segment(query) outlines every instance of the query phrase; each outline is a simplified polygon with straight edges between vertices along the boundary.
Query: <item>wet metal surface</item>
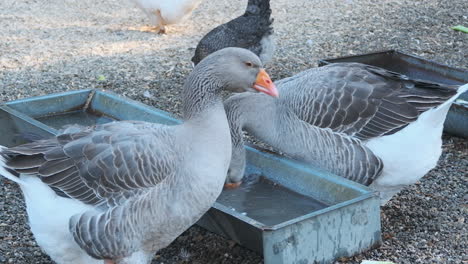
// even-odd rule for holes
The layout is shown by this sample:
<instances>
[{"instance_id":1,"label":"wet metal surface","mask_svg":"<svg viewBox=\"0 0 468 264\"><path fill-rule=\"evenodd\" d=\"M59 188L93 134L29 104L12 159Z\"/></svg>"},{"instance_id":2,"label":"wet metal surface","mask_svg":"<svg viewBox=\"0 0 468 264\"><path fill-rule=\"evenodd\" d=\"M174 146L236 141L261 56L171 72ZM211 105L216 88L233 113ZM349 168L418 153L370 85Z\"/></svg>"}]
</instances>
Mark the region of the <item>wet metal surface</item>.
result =
<instances>
[{"instance_id":1,"label":"wet metal surface","mask_svg":"<svg viewBox=\"0 0 468 264\"><path fill-rule=\"evenodd\" d=\"M265 225L276 225L301 216L327 207L326 204L306 195L302 195L270 180L264 176L256 174L251 174L246 177L240 187L235 189L227 189L223 191L217 201L222 204Z\"/></svg>"},{"instance_id":2,"label":"wet metal surface","mask_svg":"<svg viewBox=\"0 0 468 264\"><path fill-rule=\"evenodd\" d=\"M110 122L115 121L115 119L108 117L104 115L97 115L94 113L82 110L76 110L76 111L54 114L52 115L42 116L34 119L56 129L61 129L65 126L69 125L78 124L84 126L92 126L98 124L102 124Z\"/></svg>"}]
</instances>

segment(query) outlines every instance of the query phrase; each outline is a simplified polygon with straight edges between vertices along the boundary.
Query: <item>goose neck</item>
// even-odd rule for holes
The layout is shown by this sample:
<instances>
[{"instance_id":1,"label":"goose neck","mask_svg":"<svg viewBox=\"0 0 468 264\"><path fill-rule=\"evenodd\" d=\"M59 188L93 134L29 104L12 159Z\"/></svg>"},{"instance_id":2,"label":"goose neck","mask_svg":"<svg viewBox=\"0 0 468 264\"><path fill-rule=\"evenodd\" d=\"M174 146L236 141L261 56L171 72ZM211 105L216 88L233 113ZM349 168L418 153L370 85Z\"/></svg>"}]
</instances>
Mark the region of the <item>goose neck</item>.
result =
<instances>
[{"instance_id":1,"label":"goose neck","mask_svg":"<svg viewBox=\"0 0 468 264\"><path fill-rule=\"evenodd\" d=\"M189 76L183 88L183 108L182 112L184 120L188 120L196 117L202 115L209 109L218 105L222 105L222 99L220 94L223 84L212 74L210 74L210 69L206 67L199 69L195 69Z\"/></svg>"},{"instance_id":2,"label":"goose neck","mask_svg":"<svg viewBox=\"0 0 468 264\"><path fill-rule=\"evenodd\" d=\"M242 94L236 95L228 99L225 103L225 107L233 139L233 144L242 144L242 129L251 132L262 128L266 126L270 130L271 123L274 122L275 114L275 99L263 94L244 93Z\"/></svg>"}]
</instances>

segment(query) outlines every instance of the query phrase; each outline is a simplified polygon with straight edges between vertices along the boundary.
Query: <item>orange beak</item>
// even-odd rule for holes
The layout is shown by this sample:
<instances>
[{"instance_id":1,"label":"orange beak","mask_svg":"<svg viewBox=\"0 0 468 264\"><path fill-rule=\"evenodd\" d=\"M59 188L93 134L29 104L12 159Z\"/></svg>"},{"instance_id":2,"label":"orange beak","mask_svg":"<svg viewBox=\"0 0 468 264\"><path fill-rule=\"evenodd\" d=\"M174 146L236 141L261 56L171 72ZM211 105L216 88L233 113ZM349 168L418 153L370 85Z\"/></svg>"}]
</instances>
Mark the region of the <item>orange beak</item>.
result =
<instances>
[{"instance_id":1,"label":"orange beak","mask_svg":"<svg viewBox=\"0 0 468 264\"><path fill-rule=\"evenodd\" d=\"M278 91L275 85L267 73L264 69L260 69L260 70L257 76L256 81L253 86L253 88L260 92L262 92L266 94L274 97L278 97L279 95Z\"/></svg>"},{"instance_id":2,"label":"orange beak","mask_svg":"<svg viewBox=\"0 0 468 264\"><path fill-rule=\"evenodd\" d=\"M223 186L227 189L234 189L240 186L242 182L240 180L239 182L233 183L227 183Z\"/></svg>"}]
</instances>

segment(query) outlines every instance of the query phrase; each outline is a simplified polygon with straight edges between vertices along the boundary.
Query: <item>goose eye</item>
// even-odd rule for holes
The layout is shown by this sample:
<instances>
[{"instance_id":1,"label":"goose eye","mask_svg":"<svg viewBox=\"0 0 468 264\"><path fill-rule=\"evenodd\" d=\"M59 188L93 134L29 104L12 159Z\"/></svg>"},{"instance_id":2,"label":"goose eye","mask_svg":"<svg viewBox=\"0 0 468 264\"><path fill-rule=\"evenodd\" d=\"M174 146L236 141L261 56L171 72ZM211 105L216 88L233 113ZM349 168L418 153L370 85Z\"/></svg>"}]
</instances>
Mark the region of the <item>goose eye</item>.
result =
<instances>
[{"instance_id":1,"label":"goose eye","mask_svg":"<svg viewBox=\"0 0 468 264\"><path fill-rule=\"evenodd\" d=\"M245 62L245 65L249 67L253 67L253 64L250 62Z\"/></svg>"}]
</instances>

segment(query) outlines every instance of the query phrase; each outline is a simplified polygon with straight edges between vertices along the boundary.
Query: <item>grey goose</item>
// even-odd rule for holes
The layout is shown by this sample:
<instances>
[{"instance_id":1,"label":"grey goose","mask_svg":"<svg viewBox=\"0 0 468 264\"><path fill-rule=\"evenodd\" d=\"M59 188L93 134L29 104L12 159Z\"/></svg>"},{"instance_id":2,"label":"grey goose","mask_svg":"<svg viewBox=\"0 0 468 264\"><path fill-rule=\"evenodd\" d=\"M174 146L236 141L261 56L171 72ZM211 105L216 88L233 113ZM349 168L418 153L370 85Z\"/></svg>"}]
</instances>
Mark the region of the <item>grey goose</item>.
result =
<instances>
[{"instance_id":1,"label":"grey goose","mask_svg":"<svg viewBox=\"0 0 468 264\"><path fill-rule=\"evenodd\" d=\"M57 263L89 264L100 263L137 264L148 264L156 252L170 243L180 234L198 220L212 205L222 190L231 156L231 141L229 128L221 97L221 90L237 91L252 91L256 89L276 94L276 87L262 68L260 59L248 50L237 48L227 48L214 53L201 62L188 77L183 88L183 114L184 122L180 125L170 126L139 121L120 121L85 128L77 132L75 126L54 137L10 148L0 147L0 175L18 183L24 194L30 226L38 245Z\"/></svg>"},{"instance_id":2,"label":"grey goose","mask_svg":"<svg viewBox=\"0 0 468 264\"><path fill-rule=\"evenodd\" d=\"M280 94L280 98L267 98L259 94L245 93L233 96L224 102L230 125L233 143L233 153L226 183L231 186L239 184L244 174L245 164L245 151L243 145L242 129L247 131L256 138L291 157L371 187L380 192L382 205L405 186L414 183L435 167L441 153L441 137L444 120L451 105L458 95L468 89L468 85L458 87L412 80L403 75L372 66L356 63L338 63L308 70L276 82Z\"/></svg>"},{"instance_id":3,"label":"grey goose","mask_svg":"<svg viewBox=\"0 0 468 264\"><path fill-rule=\"evenodd\" d=\"M273 32L271 15L270 0L248 0L247 8L244 14L230 21L215 28L205 35L198 44L196 48L195 53L191 60L195 65L200 62L203 58L220 49L228 47L238 47L248 49L258 55L264 64L269 62L273 55L275 48L274 41L272 36Z\"/></svg>"}]
</instances>

